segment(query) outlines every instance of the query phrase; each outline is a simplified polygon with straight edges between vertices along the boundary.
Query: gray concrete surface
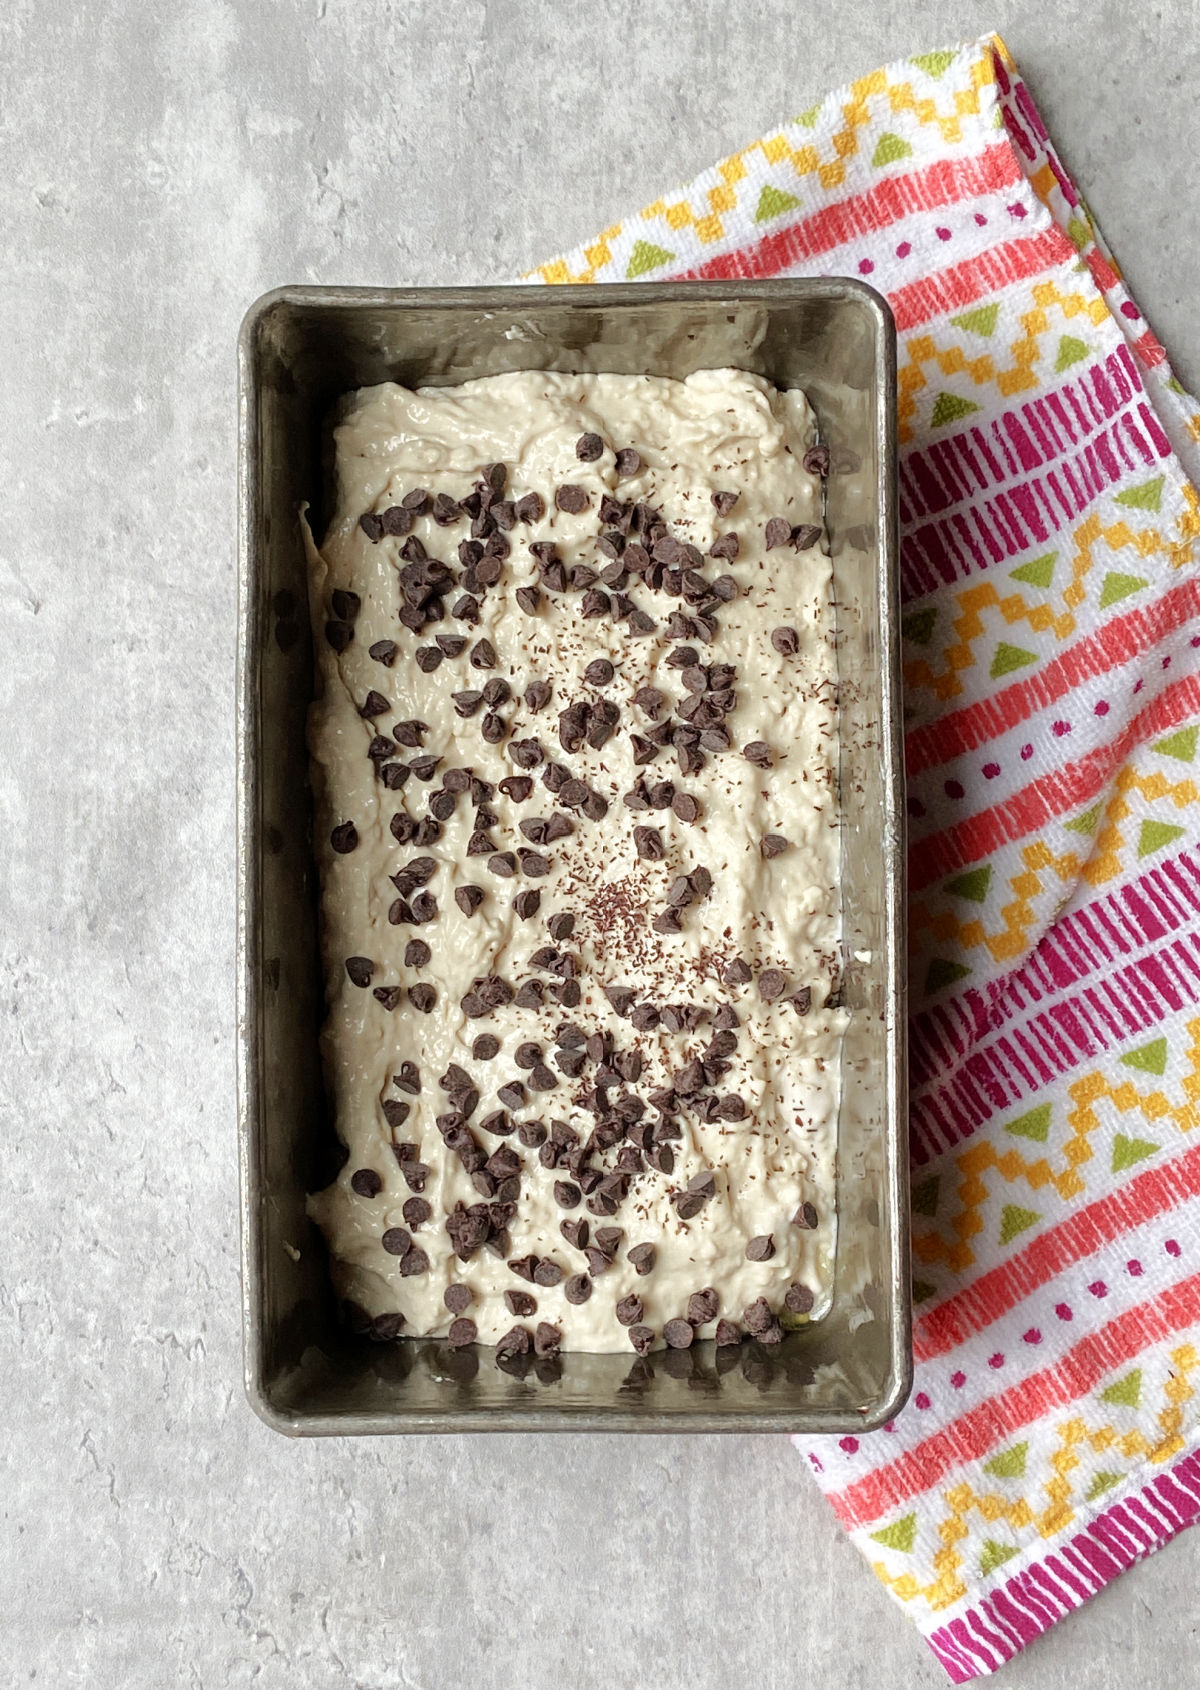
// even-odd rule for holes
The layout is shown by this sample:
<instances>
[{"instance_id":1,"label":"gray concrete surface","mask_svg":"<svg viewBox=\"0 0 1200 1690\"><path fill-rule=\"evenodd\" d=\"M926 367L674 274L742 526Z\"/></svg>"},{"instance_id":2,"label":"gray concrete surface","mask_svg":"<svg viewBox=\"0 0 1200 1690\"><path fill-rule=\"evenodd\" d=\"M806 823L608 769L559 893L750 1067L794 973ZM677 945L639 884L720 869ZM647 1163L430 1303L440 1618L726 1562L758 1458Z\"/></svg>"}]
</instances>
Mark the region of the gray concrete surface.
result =
<instances>
[{"instance_id":1,"label":"gray concrete surface","mask_svg":"<svg viewBox=\"0 0 1200 1690\"><path fill-rule=\"evenodd\" d=\"M291 1446L253 1421L239 1390L233 1087L234 334L244 306L264 288L288 280L395 283L503 278L580 237L881 60L1002 29L1153 322L1192 382L1200 379L1200 334L1194 310L1200 180L1194 168L1200 20L1194 0L1130 7L1121 0L894 0L886 7L804 0L472 0L164 0L158 7L17 0L0 24L0 319L3 342L0 844L0 1392L3 1408L0 1683L64 1687L487 1690L643 1690L940 1685L941 1671L841 1537L784 1440L513 1439ZM1005 1673L1012 1690L1194 1684L1200 1533L1130 1575Z\"/></svg>"}]
</instances>

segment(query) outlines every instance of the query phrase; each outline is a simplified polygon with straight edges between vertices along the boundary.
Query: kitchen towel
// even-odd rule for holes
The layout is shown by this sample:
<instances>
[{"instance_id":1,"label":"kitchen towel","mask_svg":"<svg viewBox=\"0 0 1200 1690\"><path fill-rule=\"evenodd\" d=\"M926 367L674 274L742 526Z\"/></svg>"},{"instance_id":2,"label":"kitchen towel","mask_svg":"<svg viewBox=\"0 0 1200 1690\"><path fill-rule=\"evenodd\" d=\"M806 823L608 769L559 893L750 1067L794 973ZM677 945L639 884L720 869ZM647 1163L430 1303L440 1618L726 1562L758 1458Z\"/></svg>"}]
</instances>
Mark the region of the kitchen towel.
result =
<instances>
[{"instance_id":1,"label":"kitchen towel","mask_svg":"<svg viewBox=\"0 0 1200 1690\"><path fill-rule=\"evenodd\" d=\"M794 1441L871 1568L917 1624L955 1683L990 1671L1200 1514L1200 497L1200 407L1180 386L1061 161L1003 43L994 37L890 65L830 95L781 128L535 274L548 283L851 274L887 293L897 322L911 923L911 1141L916 1377L911 1401L883 1431Z\"/></svg>"}]
</instances>

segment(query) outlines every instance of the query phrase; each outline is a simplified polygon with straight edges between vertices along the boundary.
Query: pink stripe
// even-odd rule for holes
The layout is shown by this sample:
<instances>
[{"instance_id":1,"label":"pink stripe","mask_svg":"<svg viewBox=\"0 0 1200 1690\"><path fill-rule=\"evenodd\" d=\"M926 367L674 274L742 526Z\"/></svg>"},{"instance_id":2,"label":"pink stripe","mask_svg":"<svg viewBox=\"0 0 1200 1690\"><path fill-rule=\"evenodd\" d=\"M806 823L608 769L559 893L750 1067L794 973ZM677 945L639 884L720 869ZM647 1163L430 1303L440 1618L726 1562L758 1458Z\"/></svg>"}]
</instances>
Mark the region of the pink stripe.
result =
<instances>
[{"instance_id":1,"label":"pink stripe","mask_svg":"<svg viewBox=\"0 0 1200 1690\"><path fill-rule=\"evenodd\" d=\"M1041 938L1027 962L983 991L976 989L913 1016L909 1024L910 1083L917 1088L964 1056L978 1038L995 1031L1020 1010L1073 987L1099 969L1108 969L1116 957L1128 957L1188 922L1200 920L1200 855L1185 850L1177 857L1146 871L1139 880L1102 896L1080 910L1063 917Z\"/></svg>"},{"instance_id":2,"label":"pink stripe","mask_svg":"<svg viewBox=\"0 0 1200 1690\"><path fill-rule=\"evenodd\" d=\"M1072 458L1060 460L1056 472L1033 477L1028 483L977 501L969 512L995 562L1014 558L1034 545L1043 545L1081 516L1102 492L1118 483L1127 473L1123 440L1134 428L1132 417L1123 413L1108 429ZM946 584L974 574L955 544L953 516L914 526L902 536L901 594L908 603L930 591L929 566L932 559L938 580ZM909 563L908 550L910 533L920 546L912 567ZM1059 490L1058 475L1071 487L1070 498L1064 498ZM1170 456L1168 447L1160 456Z\"/></svg>"},{"instance_id":3,"label":"pink stripe","mask_svg":"<svg viewBox=\"0 0 1200 1690\"><path fill-rule=\"evenodd\" d=\"M1181 1458L1172 1469L1111 1506L1061 1548L1008 1579L980 1599L969 1611L929 1634L927 1641L953 1681L961 1684L985 1670L994 1670L1134 1563L1166 1544L1178 1531L1196 1523L1200 1515L1200 1452L1194 1451ZM978 1640L988 1638L986 1649Z\"/></svg>"}]
</instances>

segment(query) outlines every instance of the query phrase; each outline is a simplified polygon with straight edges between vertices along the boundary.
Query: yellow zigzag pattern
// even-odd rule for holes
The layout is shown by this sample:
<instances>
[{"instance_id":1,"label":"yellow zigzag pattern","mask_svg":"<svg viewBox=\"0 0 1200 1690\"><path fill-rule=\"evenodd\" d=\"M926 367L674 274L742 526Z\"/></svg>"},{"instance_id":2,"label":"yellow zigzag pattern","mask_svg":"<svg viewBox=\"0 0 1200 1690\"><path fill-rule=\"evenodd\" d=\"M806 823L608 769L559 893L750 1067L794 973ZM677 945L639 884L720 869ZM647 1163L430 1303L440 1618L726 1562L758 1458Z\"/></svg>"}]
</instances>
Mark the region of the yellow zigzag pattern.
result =
<instances>
[{"instance_id":1,"label":"yellow zigzag pattern","mask_svg":"<svg viewBox=\"0 0 1200 1690\"><path fill-rule=\"evenodd\" d=\"M906 361L898 373L898 438L903 445L913 438L913 422L917 409L916 395L928 385L923 366L935 362L944 375L967 374L977 387L991 382L1006 397L1038 384L1035 367L1040 355L1039 339L1049 328L1048 310L1055 307L1068 319L1084 313L1095 326L1106 320L1110 312L1102 297L1089 297L1083 292L1064 293L1054 281L1039 281L1032 286L1031 294L1035 308L1021 316L1022 336L1008 347L1013 364L1000 369L989 352L970 358L959 345L939 347L933 335L925 333L911 337L905 344Z\"/></svg>"},{"instance_id":2,"label":"yellow zigzag pattern","mask_svg":"<svg viewBox=\"0 0 1200 1690\"><path fill-rule=\"evenodd\" d=\"M904 663L904 680L909 689L929 688L941 702L962 694L961 673L975 666L974 643L986 632L982 611L997 608L1008 627L1023 622L1034 632L1051 631L1061 644L1076 630L1075 612L1086 596L1083 583L1093 567L1093 548L1101 541L1114 553L1130 547L1142 559L1164 551L1172 568L1178 568L1191 557L1194 534L1189 533L1189 512L1185 512L1178 521L1184 536L1178 541L1164 540L1157 528L1134 530L1122 519L1106 526L1094 512L1071 535L1075 545L1069 584L1062 590L1060 611L1045 601L1031 605L1017 590L1000 590L992 580L974 581L955 595L959 611L954 623L955 643L947 646L942 654L944 666L938 673L928 659L920 658Z\"/></svg>"},{"instance_id":3,"label":"yellow zigzag pattern","mask_svg":"<svg viewBox=\"0 0 1200 1690\"><path fill-rule=\"evenodd\" d=\"M946 143L962 141L962 118L980 113L979 91L995 81L991 52L984 52L970 67L971 87L954 90L952 111L941 111L934 99L916 95L910 81L891 83L882 69L850 85L849 98L842 108L842 126L833 131L825 157L815 144L794 145L784 132L757 141L722 160L716 168L723 181L705 192L705 205L697 210L685 200L657 200L640 211L639 221L663 219L672 231L690 227L702 243L711 244L725 237L724 216L738 208L737 185L746 178L758 154L772 167L789 161L799 179L815 176L823 190L840 187L845 180L845 160L859 151L859 130L871 122L874 114L869 103L885 97L891 113L910 112L921 126L935 125ZM619 222L584 249L586 268L574 273L562 258L540 266L535 273L551 285L595 282L598 272L613 261L611 244L626 227Z\"/></svg>"},{"instance_id":4,"label":"yellow zigzag pattern","mask_svg":"<svg viewBox=\"0 0 1200 1690\"><path fill-rule=\"evenodd\" d=\"M903 1603L922 1599L935 1614L968 1594L963 1574L965 1540L972 1534L968 1516L975 1512L982 1524L1006 1523L1015 1533L1033 1527L1043 1541L1060 1533L1075 1521L1072 1477L1086 1448L1099 1455L1115 1449L1130 1462L1140 1457L1158 1466L1184 1450L1184 1405L1196 1395L1189 1378L1200 1365L1200 1355L1190 1342L1170 1352L1171 1372L1162 1389L1163 1405L1155 1415L1159 1435L1151 1440L1139 1428L1122 1434L1110 1423L1091 1428L1078 1413L1056 1427L1057 1447L1046 1463L1051 1474L1042 1485L1047 1501L1040 1511L1023 1498L1014 1501L996 1491L978 1492L965 1482L942 1493L948 1511L936 1528L943 1547L932 1555L933 1580L925 1583L911 1572L893 1574L882 1561L871 1562L877 1577Z\"/></svg>"},{"instance_id":5,"label":"yellow zigzag pattern","mask_svg":"<svg viewBox=\"0 0 1200 1690\"><path fill-rule=\"evenodd\" d=\"M1008 882L1014 898L1000 907L1002 928L989 934L981 918L964 920L952 909L933 910L924 899L912 899L909 914L910 954L921 954L928 946L927 933L943 945L956 945L965 951L985 946L995 961L1012 961L1026 955L1032 947L1030 930L1053 919L1066 902L1071 888L1081 879L1094 889L1121 874L1131 865L1123 858L1128 842L1120 829L1132 810L1126 794L1136 792L1149 802L1170 802L1178 811L1200 802L1200 787L1191 777L1173 782L1160 772L1139 772L1127 764L1118 772L1089 856L1082 858L1073 850L1056 853L1040 840L1020 848L1022 867ZM1047 872L1069 890L1052 910L1039 916L1034 903L1044 892Z\"/></svg>"},{"instance_id":6,"label":"yellow zigzag pattern","mask_svg":"<svg viewBox=\"0 0 1200 1690\"><path fill-rule=\"evenodd\" d=\"M1068 1087L1074 1106L1067 1114L1069 1134L1062 1152L1065 1165L1055 1171L1046 1156L1028 1158L1015 1148L998 1149L992 1142L973 1142L955 1160L960 1179L956 1195L961 1206L951 1223L952 1238L932 1231L915 1236L911 1248L924 1264L942 1260L953 1272L961 1272L977 1261L969 1241L983 1230L982 1210L991 1192L985 1175L996 1170L1009 1185L1021 1182L1033 1192L1050 1186L1064 1202L1086 1190L1081 1170L1093 1156L1090 1137L1100 1125L1096 1105L1107 1098L1122 1114L1137 1110L1147 1124L1168 1120L1182 1133L1192 1132L1200 1122L1200 1016L1186 1024L1191 1043L1186 1054L1191 1069L1181 1082L1185 1101L1176 1105L1158 1088L1142 1096L1130 1079L1114 1081L1097 1071L1081 1077Z\"/></svg>"}]
</instances>

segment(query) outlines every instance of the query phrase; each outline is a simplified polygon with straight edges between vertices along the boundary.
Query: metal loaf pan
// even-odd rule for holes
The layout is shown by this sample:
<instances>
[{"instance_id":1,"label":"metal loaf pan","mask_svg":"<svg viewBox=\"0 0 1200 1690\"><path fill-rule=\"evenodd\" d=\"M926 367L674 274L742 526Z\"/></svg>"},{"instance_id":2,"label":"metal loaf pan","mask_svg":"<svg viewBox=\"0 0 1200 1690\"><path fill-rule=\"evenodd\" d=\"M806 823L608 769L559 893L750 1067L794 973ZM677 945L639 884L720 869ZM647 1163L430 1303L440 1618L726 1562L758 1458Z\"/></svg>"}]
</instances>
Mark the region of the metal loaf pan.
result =
<instances>
[{"instance_id":1,"label":"metal loaf pan","mask_svg":"<svg viewBox=\"0 0 1200 1690\"><path fill-rule=\"evenodd\" d=\"M239 928L239 1098L246 1384L252 1405L271 1426L293 1435L469 1430L862 1431L888 1420L905 1399L911 1374L905 1131L903 813L896 581L895 340L889 308L873 290L847 279L757 283L390 290L288 288L264 296L248 312L240 336ZM528 368L684 376L701 367L738 366L808 393L833 459L826 504L839 618L845 1004L852 1011L844 1051L839 1129L838 1232L832 1312L771 1351L751 1342L718 1355L711 1343L647 1358L571 1353L516 1376L498 1369L492 1351L452 1353L434 1339L377 1345L347 1335L338 1324L323 1242L305 1215L305 1195L331 1177L333 1133L317 1052L323 1002L305 729L313 675L298 506L308 499L318 535L329 516L330 411L345 392L391 379L412 387Z\"/></svg>"}]
</instances>

